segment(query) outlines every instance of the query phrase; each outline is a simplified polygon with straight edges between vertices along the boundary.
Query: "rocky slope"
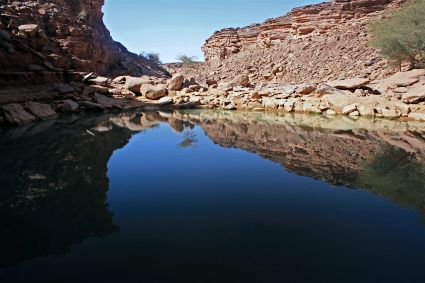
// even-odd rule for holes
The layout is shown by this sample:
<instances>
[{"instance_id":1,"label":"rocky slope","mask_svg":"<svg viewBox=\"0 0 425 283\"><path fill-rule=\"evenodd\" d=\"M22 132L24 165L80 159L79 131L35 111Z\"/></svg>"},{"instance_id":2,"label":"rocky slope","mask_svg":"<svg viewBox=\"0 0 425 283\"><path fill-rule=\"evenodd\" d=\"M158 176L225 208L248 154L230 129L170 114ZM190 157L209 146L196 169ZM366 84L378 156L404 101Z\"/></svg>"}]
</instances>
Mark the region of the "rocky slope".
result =
<instances>
[{"instance_id":1,"label":"rocky slope","mask_svg":"<svg viewBox=\"0 0 425 283\"><path fill-rule=\"evenodd\" d=\"M217 79L225 79L241 73L249 74L252 81L271 81L291 83L310 82L361 76L367 76L372 79L384 77L387 63L379 56L378 52L368 46L367 24L369 20L386 10L397 8L405 0L333 0L329 2L297 8L285 16L268 20L263 23L241 28L232 28L219 31L207 40L203 48L206 60L204 71L205 75Z\"/></svg>"},{"instance_id":2,"label":"rocky slope","mask_svg":"<svg viewBox=\"0 0 425 283\"><path fill-rule=\"evenodd\" d=\"M32 84L58 81L65 78L72 79L78 76L78 72L96 72L102 74L122 74L162 76L168 76L168 72L162 68L130 52L121 44L113 41L102 19L103 15L102 10L104 0L83 1L79 0L40 0L22 1L0 0L0 84L20 83L27 82Z\"/></svg>"}]
</instances>

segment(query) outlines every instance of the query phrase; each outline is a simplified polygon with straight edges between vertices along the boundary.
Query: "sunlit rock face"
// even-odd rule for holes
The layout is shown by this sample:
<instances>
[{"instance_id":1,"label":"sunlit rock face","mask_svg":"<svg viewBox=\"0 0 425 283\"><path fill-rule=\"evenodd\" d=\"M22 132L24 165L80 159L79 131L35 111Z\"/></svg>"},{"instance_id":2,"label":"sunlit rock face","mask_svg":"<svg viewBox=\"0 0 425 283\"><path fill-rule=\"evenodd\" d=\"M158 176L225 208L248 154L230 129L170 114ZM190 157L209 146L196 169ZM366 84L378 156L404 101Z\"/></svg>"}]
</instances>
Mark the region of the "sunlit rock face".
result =
<instances>
[{"instance_id":1,"label":"sunlit rock face","mask_svg":"<svg viewBox=\"0 0 425 283\"><path fill-rule=\"evenodd\" d=\"M0 0L2 14L0 22L0 70L1 74L0 81L4 82L21 80L21 82L40 83L62 79L65 75L71 76L74 71L96 72L102 74L122 74L167 76L168 74L164 69L128 51L122 44L114 42L103 22L103 15L102 10L103 0L84 1L74 0L22 1Z\"/></svg>"},{"instance_id":2,"label":"sunlit rock face","mask_svg":"<svg viewBox=\"0 0 425 283\"><path fill-rule=\"evenodd\" d=\"M386 62L379 56L378 52L368 46L367 22L383 11L393 9L399 5L402 0L335 0L329 2L296 8L284 16L267 20L263 23L240 28L230 28L218 31L208 39L203 47L204 54L207 62L205 68L209 75L228 77L245 72L250 74L252 81L259 81L300 82L367 75L373 78L381 77L386 66Z\"/></svg>"}]
</instances>

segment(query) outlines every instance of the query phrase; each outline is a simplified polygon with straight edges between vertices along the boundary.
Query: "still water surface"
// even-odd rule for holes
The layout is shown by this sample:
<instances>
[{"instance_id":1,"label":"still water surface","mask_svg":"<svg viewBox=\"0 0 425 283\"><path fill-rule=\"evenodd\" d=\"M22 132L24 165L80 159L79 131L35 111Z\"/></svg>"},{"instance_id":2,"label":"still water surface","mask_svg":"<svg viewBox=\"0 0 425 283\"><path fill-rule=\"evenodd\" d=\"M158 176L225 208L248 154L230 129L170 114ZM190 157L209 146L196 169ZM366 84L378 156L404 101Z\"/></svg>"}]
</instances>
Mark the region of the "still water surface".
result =
<instances>
[{"instance_id":1,"label":"still water surface","mask_svg":"<svg viewBox=\"0 0 425 283\"><path fill-rule=\"evenodd\" d=\"M357 120L258 113L198 111L172 113L160 112L113 114L82 118L70 117L0 132L0 282L425 282L425 130L420 125L376 120Z\"/></svg>"}]
</instances>

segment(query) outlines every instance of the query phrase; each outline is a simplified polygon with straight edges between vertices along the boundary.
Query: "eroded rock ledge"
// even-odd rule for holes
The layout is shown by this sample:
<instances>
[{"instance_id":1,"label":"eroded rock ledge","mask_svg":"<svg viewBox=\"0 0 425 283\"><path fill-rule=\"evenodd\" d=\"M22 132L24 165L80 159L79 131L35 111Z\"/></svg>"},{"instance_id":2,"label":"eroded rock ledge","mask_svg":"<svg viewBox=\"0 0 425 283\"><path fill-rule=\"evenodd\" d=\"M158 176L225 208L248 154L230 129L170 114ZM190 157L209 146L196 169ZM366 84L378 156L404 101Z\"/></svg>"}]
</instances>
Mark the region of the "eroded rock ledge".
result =
<instances>
[{"instance_id":1,"label":"eroded rock ledge","mask_svg":"<svg viewBox=\"0 0 425 283\"><path fill-rule=\"evenodd\" d=\"M38 0L24 1L0 0L0 84L21 83L37 84L68 79L73 79L82 71L96 72L100 74L117 74L167 76L168 72L156 65L128 51L122 44L114 42L103 22L102 6L105 0L92 0L88 1L76 0Z\"/></svg>"},{"instance_id":2,"label":"eroded rock ledge","mask_svg":"<svg viewBox=\"0 0 425 283\"><path fill-rule=\"evenodd\" d=\"M320 80L341 79L356 76L367 76L373 79L384 77L386 64L376 51L368 46L367 22L378 15L383 11L397 8L405 0L333 0L329 2L297 8L284 16L268 20L261 24L257 24L242 28L230 28L219 31L206 41L203 49L207 63L204 72L216 79L223 78L246 72L253 81L269 81L299 83Z\"/></svg>"}]
</instances>

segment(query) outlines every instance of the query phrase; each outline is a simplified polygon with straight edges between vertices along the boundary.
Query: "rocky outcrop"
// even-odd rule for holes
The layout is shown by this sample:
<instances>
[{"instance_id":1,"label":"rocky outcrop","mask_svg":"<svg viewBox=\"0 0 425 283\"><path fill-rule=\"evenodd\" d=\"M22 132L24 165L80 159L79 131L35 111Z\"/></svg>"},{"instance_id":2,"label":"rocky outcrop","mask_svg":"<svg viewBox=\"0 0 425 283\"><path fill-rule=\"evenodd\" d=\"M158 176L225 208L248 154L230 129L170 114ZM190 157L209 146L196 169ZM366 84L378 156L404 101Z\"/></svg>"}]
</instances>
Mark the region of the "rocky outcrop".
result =
<instances>
[{"instance_id":1,"label":"rocky outcrop","mask_svg":"<svg viewBox=\"0 0 425 283\"><path fill-rule=\"evenodd\" d=\"M398 7L403 0L332 0L334 1L294 9L286 16L268 20L263 23L241 28L232 28L219 31L207 40L203 48L206 60L205 73L217 79L227 78L242 73L250 74L252 80L259 81L271 81L296 83L320 80L340 79L357 76L367 76L373 79L382 77L386 63L373 48L368 47L368 35L366 23L382 11Z\"/></svg>"},{"instance_id":2,"label":"rocky outcrop","mask_svg":"<svg viewBox=\"0 0 425 283\"><path fill-rule=\"evenodd\" d=\"M104 0L83 1L77 0L40 0L22 1L0 0L0 84L8 84L16 82L36 84L62 80L65 78L74 79L79 76L77 72L85 72L92 71L101 74L114 74L168 76L168 72L161 67L135 54L130 53L122 44L113 41L102 19L103 15L102 10Z\"/></svg>"}]
</instances>

